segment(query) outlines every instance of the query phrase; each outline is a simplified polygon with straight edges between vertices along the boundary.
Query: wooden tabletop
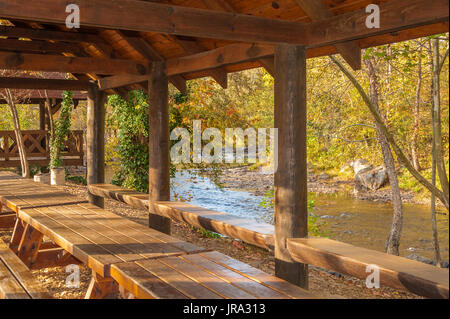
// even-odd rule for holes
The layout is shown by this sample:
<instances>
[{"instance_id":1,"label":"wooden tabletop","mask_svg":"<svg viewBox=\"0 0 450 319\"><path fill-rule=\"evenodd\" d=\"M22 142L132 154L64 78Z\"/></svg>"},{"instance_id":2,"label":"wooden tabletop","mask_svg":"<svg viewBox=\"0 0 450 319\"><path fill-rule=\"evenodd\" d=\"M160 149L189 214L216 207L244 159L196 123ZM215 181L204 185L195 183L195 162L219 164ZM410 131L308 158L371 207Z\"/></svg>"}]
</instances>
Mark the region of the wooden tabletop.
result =
<instances>
[{"instance_id":1,"label":"wooden tabletop","mask_svg":"<svg viewBox=\"0 0 450 319\"><path fill-rule=\"evenodd\" d=\"M112 265L111 270L112 278L131 293L138 298L147 299L157 298L166 299L290 299L317 298L307 291L253 267L217 252L206 252L202 253L149 260L140 260L132 262L122 263Z\"/></svg>"},{"instance_id":2,"label":"wooden tabletop","mask_svg":"<svg viewBox=\"0 0 450 319\"><path fill-rule=\"evenodd\" d=\"M8 207L17 212L19 218L46 236L103 277L108 276L111 264L201 252L206 250L194 245L174 238L116 215L108 211L80 200L73 196L50 186L21 179L0 180L0 199L6 203Z\"/></svg>"}]
</instances>

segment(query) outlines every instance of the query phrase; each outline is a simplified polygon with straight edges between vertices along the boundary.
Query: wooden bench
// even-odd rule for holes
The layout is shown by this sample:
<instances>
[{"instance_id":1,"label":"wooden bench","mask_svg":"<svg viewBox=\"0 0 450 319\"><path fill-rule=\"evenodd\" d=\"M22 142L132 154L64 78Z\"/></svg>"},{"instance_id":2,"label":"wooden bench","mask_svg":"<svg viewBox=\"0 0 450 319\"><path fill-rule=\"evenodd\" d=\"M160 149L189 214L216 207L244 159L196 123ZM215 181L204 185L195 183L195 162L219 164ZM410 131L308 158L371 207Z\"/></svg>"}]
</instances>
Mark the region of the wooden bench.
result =
<instances>
[{"instance_id":1,"label":"wooden bench","mask_svg":"<svg viewBox=\"0 0 450 319\"><path fill-rule=\"evenodd\" d=\"M8 247L0 238L0 299L48 299L52 298L48 291L41 286L33 277L31 273L25 265Z\"/></svg>"},{"instance_id":2,"label":"wooden bench","mask_svg":"<svg viewBox=\"0 0 450 319\"><path fill-rule=\"evenodd\" d=\"M166 217L227 236L231 238L239 239L247 243L271 250L273 250L274 241L273 240L274 229L273 225L262 223L258 223L249 219L244 218L221 212L214 211L185 203L179 202L149 202L148 198L148 194L141 193L116 186L108 184L95 184L88 187L90 193L97 196L116 200L137 208L149 209L152 213Z\"/></svg>"},{"instance_id":3,"label":"wooden bench","mask_svg":"<svg viewBox=\"0 0 450 319\"><path fill-rule=\"evenodd\" d=\"M206 252L197 254L149 260L144 260L127 263L114 264L111 268L111 277L128 292L137 298L144 299L264 299L301 299L318 298L306 290L270 275L262 271L217 252Z\"/></svg>"},{"instance_id":4,"label":"wooden bench","mask_svg":"<svg viewBox=\"0 0 450 319\"><path fill-rule=\"evenodd\" d=\"M290 253L293 259L299 262L308 264L335 271L362 279L366 279L369 274L366 270L368 265L375 265L378 267L380 276L380 285L401 289L429 298L449 298L449 273L448 269L443 269L423 263L405 258L363 248L324 238L306 238L304 239L288 239L287 246Z\"/></svg>"}]
</instances>

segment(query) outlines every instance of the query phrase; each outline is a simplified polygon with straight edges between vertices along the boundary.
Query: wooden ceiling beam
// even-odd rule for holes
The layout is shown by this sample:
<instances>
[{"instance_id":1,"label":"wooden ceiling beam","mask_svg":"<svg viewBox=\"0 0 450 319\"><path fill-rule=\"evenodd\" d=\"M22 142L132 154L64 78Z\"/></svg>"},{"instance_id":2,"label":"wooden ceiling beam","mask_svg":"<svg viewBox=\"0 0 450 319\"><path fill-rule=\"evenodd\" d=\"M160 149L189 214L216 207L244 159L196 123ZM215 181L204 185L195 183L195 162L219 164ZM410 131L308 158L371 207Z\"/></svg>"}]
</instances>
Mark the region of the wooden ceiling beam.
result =
<instances>
[{"instance_id":1,"label":"wooden ceiling beam","mask_svg":"<svg viewBox=\"0 0 450 319\"><path fill-rule=\"evenodd\" d=\"M244 44L240 43L230 45L209 51L204 52L189 56L178 58L170 59L166 61L166 66L168 75L183 74L197 72L229 65L273 56L274 52L274 48L270 45L250 44Z\"/></svg>"},{"instance_id":2,"label":"wooden ceiling beam","mask_svg":"<svg viewBox=\"0 0 450 319\"><path fill-rule=\"evenodd\" d=\"M236 11L231 4L224 0L203 0L203 2L207 7L208 9L220 11L231 12L236 12ZM272 76L274 76L274 58L272 57L267 57L258 61Z\"/></svg>"},{"instance_id":3,"label":"wooden ceiling beam","mask_svg":"<svg viewBox=\"0 0 450 319\"><path fill-rule=\"evenodd\" d=\"M48 79L34 78L27 78L5 77L0 77L0 88L20 89L43 90L67 90L82 91L87 90L90 81L74 80Z\"/></svg>"},{"instance_id":4,"label":"wooden ceiling beam","mask_svg":"<svg viewBox=\"0 0 450 319\"><path fill-rule=\"evenodd\" d=\"M204 52L205 50L195 39L191 38L188 40L183 39L177 36L172 36L175 42L179 44L187 54L191 55L194 54ZM216 68L208 70L207 74L215 80L222 88L226 89L228 86L228 75L225 69L221 68Z\"/></svg>"},{"instance_id":5,"label":"wooden ceiling beam","mask_svg":"<svg viewBox=\"0 0 450 319\"><path fill-rule=\"evenodd\" d=\"M137 75L124 74L122 75L118 75L100 78L98 81L99 86L100 90L105 90L123 87L126 86L140 83L148 81L149 77L149 75Z\"/></svg>"},{"instance_id":6,"label":"wooden ceiling beam","mask_svg":"<svg viewBox=\"0 0 450 319\"><path fill-rule=\"evenodd\" d=\"M119 74L126 73L138 75L146 74L148 66L133 61L120 59L112 59L85 57L70 57L55 55L25 54L0 51L0 69L6 69L30 71L40 71L78 73L91 73L107 75Z\"/></svg>"},{"instance_id":7,"label":"wooden ceiling beam","mask_svg":"<svg viewBox=\"0 0 450 319\"><path fill-rule=\"evenodd\" d=\"M163 33L237 41L267 43L290 43L311 47L329 45L384 33L392 32L419 26L441 22L449 19L449 0L398 0L380 4L380 13L383 20L379 29L368 29L365 24L366 13L364 9L333 17L326 20L307 24L291 21L264 18L249 15L200 9L133 0L77 0L81 13L80 20L82 27L89 27ZM1 11L0 16L7 19L17 19L60 24L64 24L67 16L66 10L67 0L0 0ZM127 8L127 14L123 13L123 8Z\"/></svg>"},{"instance_id":8,"label":"wooden ceiling beam","mask_svg":"<svg viewBox=\"0 0 450 319\"><path fill-rule=\"evenodd\" d=\"M334 15L321 0L312 1L308 0L296 0L296 2L305 12L313 21L323 21L330 18L334 16ZM361 50L357 43L353 41L350 42L340 43L336 43L334 46L348 64L355 70L361 70Z\"/></svg>"},{"instance_id":9,"label":"wooden ceiling beam","mask_svg":"<svg viewBox=\"0 0 450 319\"><path fill-rule=\"evenodd\" d=\"M136 37L129 37L125 35L122 32L118 31L117 32L128 44L130 46L135 50L149 62L154 61L163 61L165 60L145 39ZM182 94L186 94L187 90L186 80L180 75L176 75L168 78L169 80ZM144 90L148 90L147 89L143 87Z\"/></svg>"},{"instance_id":10,"label":"wooden ceiling beam","mask_svg":"<svg viewBox=\"0 0 450 319\"><path fill-rule=\"evenodd\" d=\"M52 43L44 41L28 41L13 39L0 39L0 50L3 51L29 52L50 53L72 53L77 55L81 54L82 50L80 47L71 43L62 43L58 42Z\"/></svg>"},{"instance_id":11,"label":"wooden ceiling beam","mask_svg":"<svg viewBox=\"0 0 450 319\"><path fill-rule=\"evenodd\" d=\"M4 26L0 26L0 36L11 38L26 38L34 40L49 40L53 41L74 42L100 43L104 43L103 39L97 35L93 34L85 33L74 32L58 31L42 29L37 29L20 27ZM0 16L2 16L1 12Z\"/></svg>"}]
</instances>

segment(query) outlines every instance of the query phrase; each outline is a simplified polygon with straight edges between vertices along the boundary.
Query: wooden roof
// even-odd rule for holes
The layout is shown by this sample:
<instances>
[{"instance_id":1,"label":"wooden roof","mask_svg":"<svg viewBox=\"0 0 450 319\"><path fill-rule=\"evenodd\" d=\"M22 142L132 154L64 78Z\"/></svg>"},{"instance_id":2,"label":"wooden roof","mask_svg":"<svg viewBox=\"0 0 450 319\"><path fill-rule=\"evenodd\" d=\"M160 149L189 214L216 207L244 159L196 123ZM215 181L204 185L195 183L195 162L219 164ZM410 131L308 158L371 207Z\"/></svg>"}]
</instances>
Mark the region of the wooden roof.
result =
<instances>
[{"instance_id":1,"label":"wooden roof","mask_svg":"<svg viewBox=\"0 0 450 319\"><path fill-rule=\"evenodd\" d=\"M288 42L307 45L308 58L339 53L356 69L360 63L360 49L441 33L448 32L448 0L228 0L157 0L153 1L117 0L78 0L81 11L81 29L67 30L63 23L67 14L64 9L67 1L55 0L0 0L0 19L8 20L11 26L0 26L0 69L22 64L24 68L39 68L38 64L47 71L71 71L79 80L98 79L102 76L125 73L146 74L149 61L166 60L169 78L174 85L182 91L185 87L185 81L210 75L223 87L227 86L226 77L227 73L263 66L272 73L274 68L273 55L275 44ZM379 4L381 9L381 28L369 30L363 27L367 14L364 9L371 3ZM88 63L93 72L72 72L78 69L78 63L65 62L62 58L56 59L55 55L70 57L92 57L100 60L79 60L81 64ZM48 61L67 66L64 70L53 70L37 55L53 55ZM19 61L11 52L22 52ZM130 88L147 87L134 83ZM126 64L123 60L134 61L135 65Z\"/></svg>"}]
</instances>

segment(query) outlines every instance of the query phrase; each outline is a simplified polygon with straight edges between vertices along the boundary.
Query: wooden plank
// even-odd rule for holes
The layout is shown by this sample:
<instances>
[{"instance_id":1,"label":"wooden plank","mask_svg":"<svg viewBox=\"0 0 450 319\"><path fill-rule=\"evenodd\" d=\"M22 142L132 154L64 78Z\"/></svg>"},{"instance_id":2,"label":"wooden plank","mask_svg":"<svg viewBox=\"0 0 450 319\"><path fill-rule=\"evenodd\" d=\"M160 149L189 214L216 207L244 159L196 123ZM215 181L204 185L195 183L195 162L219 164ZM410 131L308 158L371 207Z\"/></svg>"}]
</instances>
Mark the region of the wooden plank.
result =
<instances>
[{"instance_id":1,"label":"wooden plank","mask_svg":"<svg viewBox=\"0 0 450 319\"><path fill-rule=\"evenodd\" d=\"M216 263L226 267L245 276L281 293L286 295L291 298L297 298L301 299L308 298L318 298L306 290L299 287L279 278L273 276L239 261L218 252L207 252L205 253L201 253L200 255Z\"/></svg>"},{"instance_id":2,"label":"wooden plank","mask_svg":"<svg viewBox=\"0 0 450 319\"><path fill-rule=\"evenodd\" d=\"M155 276L169 285L173 287L179 291L183 294L188 298L193 299L223 299L224 296L192 279L187 276L163 263L158 260L150 260L146 261L142 261L136 262L138 265L150 272Z\"/></svg>"},{"instance_id":3,"label":"wooden plank","mask_svg":"<svg viewBox=\"0 0 450 319\"><path fill-rule=\"evenodd\" d=\"M99 274L105 276L109 275L109 268L111 264L123 262L123 260L116 256L108 250L100 246L76 232L69 229L68 228L35 209L27 209L29 210L19 212L19 217L43 233L49 238Z\"/></svg>"},{"instance_id":4,"label":"wooden plank","mask_svg":"<svg viewBox=\"0 0 450 319\"><path fill-rule=\"evenodd\" d=\"M196 255L192 255L180 257L180 258L189 262L218 277L243 290L257 298L268 299L284 299L289 298L288 296L261 284L260 283L238 273L229 268L225 267L197 254Z\"/></svg>"},{"instance_id":5,"label":"wooden plank","mask_svg":"<svg viewBox=\"0 0 450 319\"><path fill-rule=\"evenodd\" d=\"M0 299L30 299L30 297L23 287L22 287L12 275L8 268L4 264L0 257Z\"/></svg>"},{"instance_id":6,"label":"wooden plank","mask_svg":"<svg viewBox=\"0 0 450 319\"><path fill-rule=\"evenodd\" d=\"M115 32L123 39L135 50L150 62L151 61L164 61L165 59L144 39L140 37L131 37L125 36L120 30ZM169 80L183 95L186 94L186 81L183 77L179 75L174 75L176 76L169 77Z\"/></svg>"},{"instance_id":7,"label":"wooden plank","mask_svg":"<svg viewBox=\"0 0 450 319\"><path fill-rule=\"evenodd\" d=\"M28 89L63 90L87 90L89 83L88 81L72 80L62 80L48 79L26 78L4 77L0 77L0 88L23 89Z\"/></svg>"},{"instance_id":8,"label":"wooden plank","mask_svg":"<svg viewBox=\"0 0 450 319\"><path fill-rule=\"evenodd\" d=\"M356 277L362 279L366 279L369 274L366 270L367 265L375 265L379 267L380 273L380 284L386 286L405 290L423 296L431 298L449 298L449 273L447 269L443 269L430 265L400 257L380 252L358 247L324 238L296 238L287 240L287 247L293 259L302 262Z\"/></svg>"},{"instance_id":9,"label":"wooden plank","mask_svg":"<svg viewBox=\"0 0 450 319\"><path fill-rule=\"evenodd\" d=\"M50 30L28 28L7 26L0 26L0 36L4 37L15 38L26 38L36 40L49 40L53 41L74 42L101 43L105 42L101 37L95 34L73 32L69 32Z\"/></svg>"},{"instance_id":10,"label":"wooden plank","mask_svg":"<svg viewBox=\"0 0 450 319\"><path fill-rule=\"evenodd\" d=\"M151 203L151 210L160 215L176 220L187 223L193 226L216 232L230 237L239 239L251 244L268 249L273 249L273 240L274 226L267 224L257 223L247 219L220 212L213 211L185 203L171 202L163 202L160 201ZM88 186L89 192L95 195L120 201L138 208L148 209L149 206L148 195L108 184L97 184Z\"/></svg>"},{"instance_id":11,"label":"wooden plank","mask_svg":"<svg viewBox=\"0 0 450 319\"><path fill-rule=\"evenodd\" d=\"M125 73L140 75L147 73L147 67L143 64L129 60L85 57L68 57L56 55L49 55L25 53L4 52L0 50L0 68L5 69L29 71L67 72L72 73L92 73L104 75L109 75Z\"/></svg>"},{"instance_id":12,"label":"wooden plank","mask_svg":"<svg viewBox=\"0 0 450 319\"><path fill-rule=\"evenodd\" d=\"M6 214L0 214L0 229L9 229L14 227L16 219L16 214L14 213L10 213Z\"/></svg>"},{"instance_id":13,"label":"wooden plank","mask_svg":"<svg viewBox=\"0 0 450 319\"><path fill-rule=\"evenodd\" d=\"M115 264L111 266L111 277L119 283L123 287L139 299L186 299L187 297L174 287L170 285L135 263L122 263L120 264Z\"/></svg>"},{"instance_id":14,"label":"wooden plank","mask_svg":"<svg viewBox=\"0 0 450 319\"><path fill-rule=\"evenodd\" d=\"M167 73L169 76L200 71L226 66L232 64L244 62L266 57L274 54L274 50L272 45L265 45L252 43L250 44L243 44L239 43L225 46L220 48L179 58L168 59L166 62Z\"/></svg>"},{"instance_id":15,"label":"wooden plank","mask_svg":"<svg viewBox=\"0 0 450 319\"><path fill-rule=\"evenodd\" d=\"M308 218L307 205L307 162L306 139L306 52L304 47L289 45L278 45L275 50L275 127L278 131L278 168L275 173L274 178L275 244L275 272L276 276L307 289L308 285L308 269L307 265L294 262L286 248L286 239L294 237L306 237L308 232L307 222Z\"/></svg>"},{"instance_id":16,"label":"wooden plank","mask_svg":"<svg viewBox=\"0 0 450 319\"><path fill-rule=\"evenodd\" d=\"M169 258L158 259L158 261L174 269L178 272L207 288L226 298L235 299L255 299L255 297L247 292L233 285L214 274L205 271L196 265L189 263L178 257L167 257Z\"/></svg>"},{"instance_id":17,"label":"wooden plank","mask_svg":"<svg viewBox=\"0 0 450 319\"><path fill-rule=\"evenodd\" d=\"M21 240L19 244L17 252L18 256L27 267L31 269L31 266L35 261L37 257L39 249L43 239L44 235L36 229L31 226L27 224L25 227Z\"/></svg>"},{"instance_id":18,"label":"wooden plank","mask_svg":"<svg viewBox=\"0 0 450 319\"><path fill-rule=\"evenodd\" d=\"M149 106L149 197L151 201L170 200L170 157L169 148L170 144L169 137L169 117L168 94L168 78L165 72L165 62L151 62L151 75L148 82L148 86L149 98L148 102ZM155 214L150 209L149 214L149 227L170 235L171 230L170 228L171 224L170 219Z\"/></svg>"},{"instance_id":19,"label":"wooden plank","mask_svg":"<svg viewBox=\"0 0 450 319\"><path fill-rule=\"evenodd\" d=\"M83 263L74 257L69 253L62 248L58 248L42 249L42 245L35 260L31 265L30 269L35 270L52 267L64 267L68 265L77 264Z\"/></svg>"},{"instance_id":20,"label":"wooden plank","mask_svg":"<svg viewBox=\"0 0 450 319\"><path fill-rule=\"evenodd\" d=\"M380 12L383 19L380 29L368 29L365 25L365 19L367 15L364 9L331 18L327 22L322 21L307 25L297 22L264 18L249 15L192 8L140 1L126 0L121 0L120 5L111 5L111 1L95 0L79 0L78 4L81 11L81 25L88 27L174 34L197 37L222 39L235 41L252 42L288 43L311 46L315 44L332 44L383 33L386 33L447 20L449 5L447 0L436 0L432 2L425 0L403 0L391 1L380 5ZM36 0L31 4L26 0L1 0L2 17L8 19L30 20L37 22L48 22L60 24L64 24L67 16L65 9L67 4L65 0ZM127 7L128 15L123 14L123 7Z\"/></svg>"},{"instance_id":21,"label":"wooden plank","mask_svg":"<svg viewBox=\"0 0 450 319\"><path fill-rule=\"evenodd\" d=\"M0 39L0 50L3 51L29 52L44 53L71 53L77 55L82 55L83 50L77 45L69 43L51 43L43 41L30 41L11 39ZM0 25L0 34L2 28Z\"/></svg>"},{"instance_id":22,"label":"wooden plank","mask_svg":"<svg viewBox=\"0 0 450 319\"><path fill-rule=\"evenodd\" d=\"M111 299L117 296L118 290L118 286L116 282L110 277L105 278L101 276L94 272L93 271L91 280L86 293L85 299Z\"/></svg>"},{"instance_id":23,"label":"wooden plank","mask_svg":"<svg viewBox=\"0 0 450 319\"><path fill-rule=\"evenodd\" d=\"M333 14L322 1L296 0L297 4L306 12L309 17L313 20L323 21L333 17ZM339 43L335 44L336 49L350 66L355 70L361 70L361 50L357 42L347 42L345 43Z\"/></svg>"},{"instance_id":24,"label":"wooden plank","mask_svg":"<svg viewBox=\"0 0 450 319\"><path fill-rule=\"evenodd\" d=\"M8 270L14 277L21 287L25 290L28 297L21 293L19 297L23 298L46 299L50 299L51 297L47 290L33 278L31 274L27 268L20 260L7 246L1 239L0 241L0 278L2 278L2 273L5 274L5 270ZM3 281L0 279L0 291L2 289Z\"/></svg>"},{"instance_id":25,"label":"wooden plank","mask_svg":"<svg viewBox=\"0 0 450 319\"><path fill-rule=\"evenodd\" d=\"M109 89L121 87L144 82L148 81L148 75L135 76L130 74L122 74L124 75L119 75L107 77L102 78L98 80L99 89L104 91Z\"/></svg>"},{"instance_id":26,"label":"wooden plank","mask_svg":"<svg viewBox=\"0 0 450 319\"><path fill-rule=\"evenodd\" d=\"M98 86L93 83L89 86L88 95L87 118L86 156L87 154L87 184L94 184L104 182L105 172L104 173L105 161L105 108L106 96L105 92L99 90ZM100 207L104 207L104 199L88 193L88 198L89 202Z\"/></svg>"}]
</instances>

